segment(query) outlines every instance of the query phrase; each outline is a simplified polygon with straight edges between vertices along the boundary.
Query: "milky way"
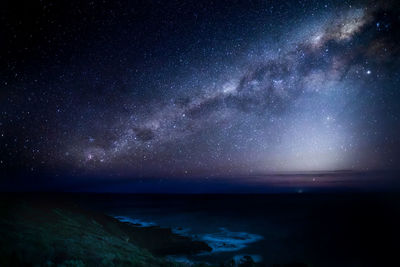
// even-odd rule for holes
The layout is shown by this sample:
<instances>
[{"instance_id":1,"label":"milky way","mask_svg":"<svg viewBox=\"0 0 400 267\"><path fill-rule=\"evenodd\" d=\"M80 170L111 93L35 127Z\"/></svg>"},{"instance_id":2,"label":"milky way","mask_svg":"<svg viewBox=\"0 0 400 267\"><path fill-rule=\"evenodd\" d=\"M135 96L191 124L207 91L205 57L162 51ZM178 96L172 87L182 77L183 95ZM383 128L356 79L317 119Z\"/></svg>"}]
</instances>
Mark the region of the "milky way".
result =
<instances>
[{"instance_id":1,"label":"milky way","mask_svg":"<svg viewBox=\"0 0 400 267\"><path fill-rule=\"evenodd\" d=\"M9 44L8 71L4 73L3 86L9 90L2 94L3 107L1 124L3 155L2 166L19 166L18 160L31 171L55 168L63 170L151 175L223 175L261 173L276 171L303 171L353 169L392 169L399 164L399 70L399 25L398 8L394 3L364 2L300 2L289 4L257 3L246 8L242 4L216 6L199 4L192 7L174 3L181 7L156 5L162 14L145 13L146 7L109 7L106 14L103 6L81 7L90 24L83 41L79 37L84 24L81 20L66 27L67 21L55 21L67 36L52 28L34 44L41 46L44 38L50 43L38 49L46 55L28 56ZM16 34L39 34L34 26ZM52 19L52 10L45 14L46 23ZM144 18L144 22L135 22L134 17ZM33 66L38 63L44 65L37 70ZM150 30L150 37L140 37ZM157 15L159 20L148 25ZM183 19L193 25L181 24ZM185 14L180 21L179 12Z\"/></svg>"}]
</instances>

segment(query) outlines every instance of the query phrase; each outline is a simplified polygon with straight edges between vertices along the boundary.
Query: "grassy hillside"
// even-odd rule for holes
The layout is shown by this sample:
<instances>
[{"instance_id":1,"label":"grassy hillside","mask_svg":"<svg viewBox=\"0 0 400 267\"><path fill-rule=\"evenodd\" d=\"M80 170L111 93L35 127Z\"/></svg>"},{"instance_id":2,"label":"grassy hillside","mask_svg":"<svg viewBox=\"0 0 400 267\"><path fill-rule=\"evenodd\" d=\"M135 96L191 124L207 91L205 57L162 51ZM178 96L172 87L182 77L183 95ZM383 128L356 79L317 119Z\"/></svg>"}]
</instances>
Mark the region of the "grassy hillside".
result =
<instances>
[{"instance_id":1,"label":"grassy hillside","mask_svg":"<svg viewBox=\"0 0 400 267\"><path fill-rule=\"evenodd\" d=\"M193 241L188 238L173 234L170 230L156 227L144 228L133 227L125 223L120 222L113 218L81 209L73 204L60 201L6 198L1 200L0 233L0 266L106 266L181 266L181 264L167 261L161 257L171 252L188 253L194 253L210 249L206 244L198 241Z\"/></svg>"}]
</instances>

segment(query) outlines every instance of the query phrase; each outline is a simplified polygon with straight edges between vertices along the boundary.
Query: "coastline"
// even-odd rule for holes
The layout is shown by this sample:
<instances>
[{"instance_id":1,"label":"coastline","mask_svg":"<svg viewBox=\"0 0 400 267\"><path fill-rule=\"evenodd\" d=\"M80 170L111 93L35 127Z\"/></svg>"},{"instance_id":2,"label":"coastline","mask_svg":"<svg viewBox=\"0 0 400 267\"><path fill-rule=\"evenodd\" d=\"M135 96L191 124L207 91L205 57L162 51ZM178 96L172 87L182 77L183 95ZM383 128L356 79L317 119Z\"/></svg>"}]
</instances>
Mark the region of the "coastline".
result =
<instances>
[{"instance_id":1,"label":"coastline","mask_svg":"<svg viewBox=\"0 0 400 267\"><path fill-rule=\"evenodd\" d=\"M123 265L136 266L187 266L187 264L175 262L166 256L177 254L188 255L212 250L205 242L194 240L188 237L176 234L170 229L156 226L142 227L136 227L130 223L120 221L107 215L83 209L72 201L56 201L52 199L45 199L36 200L32 198L23 199L9 196L2 197L0 227L0 266L18 266L27 264L53 266L57 265L72 266L92 266L96 265L109 266L119 266Z\"/></svg>"}]
</instances>

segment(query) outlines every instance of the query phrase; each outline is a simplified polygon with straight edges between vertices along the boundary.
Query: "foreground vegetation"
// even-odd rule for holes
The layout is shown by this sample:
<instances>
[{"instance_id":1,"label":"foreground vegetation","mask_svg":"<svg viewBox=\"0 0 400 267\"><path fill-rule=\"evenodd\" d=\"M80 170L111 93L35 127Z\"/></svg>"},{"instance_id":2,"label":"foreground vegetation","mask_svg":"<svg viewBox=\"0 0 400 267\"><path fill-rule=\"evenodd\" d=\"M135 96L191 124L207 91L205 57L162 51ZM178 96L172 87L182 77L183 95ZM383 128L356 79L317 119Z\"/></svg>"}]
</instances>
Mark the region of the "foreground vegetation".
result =
<instances>
[{"instance_id":1,"label":"foreground vegetation","mask_svg":"<svg viewBox=\"0 0 400 267\"><path fill-rule=\"evenodd\" d=\"M7 198L1 200L0 235L0 266L120 266L179 266L183 264L167 261L163 256L172 251L187 253L193 253L210 249L206 244L173 234L170 230L156 227L145 228L133 227L125 223L120 222L113 218L81 209L73 204L57 201L26 199L21 200Z\"/></svg>"}]
</instances>

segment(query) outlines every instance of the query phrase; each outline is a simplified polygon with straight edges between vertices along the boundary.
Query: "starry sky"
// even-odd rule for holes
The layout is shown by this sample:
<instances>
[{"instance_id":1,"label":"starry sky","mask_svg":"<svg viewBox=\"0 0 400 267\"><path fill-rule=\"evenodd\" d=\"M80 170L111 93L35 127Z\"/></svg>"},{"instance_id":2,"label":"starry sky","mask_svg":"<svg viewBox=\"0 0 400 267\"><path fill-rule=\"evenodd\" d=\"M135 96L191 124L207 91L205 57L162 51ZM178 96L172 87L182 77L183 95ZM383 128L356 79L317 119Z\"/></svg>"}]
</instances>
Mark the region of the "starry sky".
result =
<instances>
[{"instance_id":1,"label":"starry sky","mask_svg":"<svg viewBox=\"0 0 400 267\"><path fill-rule=\"evenodd\" d=\"M396 170L400 163L400 31L399 4L394 1L121 1L35 1L2 1L0 11L0 87L0 168L9 178L19 172L36 174L53 173L79 176L176 177L242 176L267 173L351 170Z\"/></svg>"}]
</instances>

